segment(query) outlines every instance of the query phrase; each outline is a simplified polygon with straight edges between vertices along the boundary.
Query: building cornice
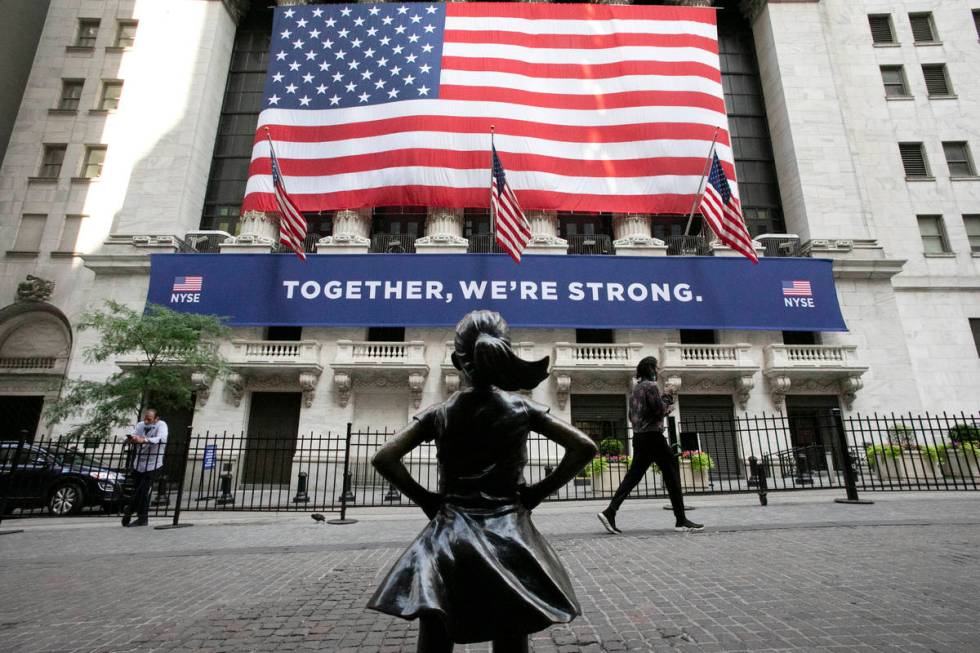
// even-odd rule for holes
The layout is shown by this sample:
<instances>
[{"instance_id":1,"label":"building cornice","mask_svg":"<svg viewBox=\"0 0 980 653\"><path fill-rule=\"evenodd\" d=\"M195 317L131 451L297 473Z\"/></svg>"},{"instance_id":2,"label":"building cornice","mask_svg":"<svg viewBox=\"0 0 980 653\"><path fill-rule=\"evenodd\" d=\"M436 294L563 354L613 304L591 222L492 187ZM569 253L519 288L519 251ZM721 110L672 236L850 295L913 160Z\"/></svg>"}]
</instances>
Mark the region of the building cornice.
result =
<instances>
[{"instance_id":1,"label":"building cornice","mask_svg":"<svg viewBox=\"0 0 980 653\"><path fill-rule=\"evenodd\" d=\"M739 5L739 9L750 21L756 18L767 4L788 4L792 3L796 4L805 3L817 3L821 0L742 0Z\"/></svg>"}]
</instances>

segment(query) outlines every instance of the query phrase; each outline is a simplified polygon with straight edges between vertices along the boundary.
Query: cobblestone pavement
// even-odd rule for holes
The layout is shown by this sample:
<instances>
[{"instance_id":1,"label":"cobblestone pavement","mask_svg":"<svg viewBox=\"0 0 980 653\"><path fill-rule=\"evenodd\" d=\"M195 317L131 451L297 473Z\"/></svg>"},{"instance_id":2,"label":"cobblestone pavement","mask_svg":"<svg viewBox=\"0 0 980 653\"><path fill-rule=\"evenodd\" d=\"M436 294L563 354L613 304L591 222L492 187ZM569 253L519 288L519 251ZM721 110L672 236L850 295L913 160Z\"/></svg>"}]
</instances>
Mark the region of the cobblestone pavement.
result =
<instances>
[{"instance_id":1,"label":"cobblestone pavement","mask_svg":"<svg viewBox=\"0 0 980 653\"><path fill-rule=\"evenodd\" d=\"M661 501L629 501L620 516L627 535L606 536L593 516L597 504L549 504L535 512L535 521L557 549L572 577L585 614L570 625L554 627L532 637L534 652L667 651L980 651L980 620L975 616L980 583L980 493L899 493L873 496L874 506L844 506L828 501L834 494L811 492L772 496L768 508L759 507L752 496L697 497L694 516L710 525L700 534L675 534ZM415 625L364 610L364 605L383 573L423 524L417 513L402 509L353 512L359 523L348 526L320 526L304 514L256 515L186 514L197 526L180 530L123 529L108 519L23 519L3 523L26 531L0 537L0 651L26 651L414 651ZM465 651L487 651L486 646L469 646Z\"/></svg>"}]
</instances>

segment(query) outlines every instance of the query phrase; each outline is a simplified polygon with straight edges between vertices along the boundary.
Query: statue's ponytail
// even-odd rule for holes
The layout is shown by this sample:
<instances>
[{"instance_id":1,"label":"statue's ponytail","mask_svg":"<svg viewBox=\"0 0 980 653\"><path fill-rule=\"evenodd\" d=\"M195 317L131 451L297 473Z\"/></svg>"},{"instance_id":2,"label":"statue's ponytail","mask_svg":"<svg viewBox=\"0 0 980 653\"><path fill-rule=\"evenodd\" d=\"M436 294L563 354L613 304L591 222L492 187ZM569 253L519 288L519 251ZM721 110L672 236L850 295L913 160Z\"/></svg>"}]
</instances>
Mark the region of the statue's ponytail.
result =
<instances>
[{"instance_id":1,"label":"statue's ponytail","mask_svg":"<svg viewBox=\"0 0 980 653\"><path fill-rule=\"evenodd\" d=\"M548 376L549 357L534 361L527 361L516 355L510 344L507 324L499 314L488 311L474 311L464 317L457 327L455 343L454 364L466 374L475 386L493 385L505 390L533 389Z\"/></svg>"}]
</instances>

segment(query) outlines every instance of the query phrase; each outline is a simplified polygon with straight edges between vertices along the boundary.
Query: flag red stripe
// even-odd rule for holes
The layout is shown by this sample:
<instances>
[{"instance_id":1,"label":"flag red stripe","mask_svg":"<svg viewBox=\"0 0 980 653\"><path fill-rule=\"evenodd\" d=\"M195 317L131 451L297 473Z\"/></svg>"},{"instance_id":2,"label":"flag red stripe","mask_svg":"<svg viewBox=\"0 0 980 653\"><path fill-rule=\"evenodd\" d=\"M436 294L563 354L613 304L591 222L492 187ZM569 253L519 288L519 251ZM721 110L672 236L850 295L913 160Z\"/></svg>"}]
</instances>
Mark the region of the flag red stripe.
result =
<instances>
[{"instance_id":1,"label":"flag red stripe","mask_svg":"<svg viewBox=\"0 0 980 653\"><path fill-rule=\"evenodd\" d=\"M489 123L492 119L497 134L539 138L547 140L578 143L613 143L656 140L699 140L711 142L715 128L709 125L689 123L645 123L608 126L572 126L506 119L476 118L420 115L327 126L293 126L274 124L267 125L274 141L325 142L421 131L454 133L485 134ZM718 136L718 142L726 146L730 145L729 133L723 129ZM256 142L266 139L264 134L256 134Z\"/></svg>"},{"instance_id":2,"label":"flag red stripe","mask_svg":"<svg viewBox=\"0 0 980 653\"><path fill-rule=\"evenodd\" d=\"M324 159L279 159L281 174L288 176L323 176L407 166L424 166L455 169L486 169L486 152L415 149L402 149L376 153ZM509 171L532 171L579 177L651 177L667 175L698 176L703 172L704 159L659 157L652 158L598 161L568 159L537 155L507 153ZM271 161L267 158L257 158L249 165L249 174L271 174ZM735 171L731 164L722 163L727 175Z\"/></svg>"},{"instance_id":3,"label":"flag red stripe","mask_svg":"<svg viewBox=\"0 0 980 653\"><path fill-rule=\"evenodd\" d=\"M377 206L488 207L487 187L462 188L431 186L406 185L312 194L297 194L291 196L300 210L316 211L323 206L354 208ZM565 193L538 190L528 191L517 190L515 194L526 210L561 210L591 212L607 212L613 199L621 212L681 214L688 215L696 194L622 195L611 199L609 195ZM274 212L278 210L273 193L252 192L245 198L242 211L252 210Z\"/></svg>"},{"instance_id":4,"label":"flag red stripe","mask_svg":"<svg viewBox=\"0 0 980 653\"><path fill-rule=\"evenodd\" d=\"M497 30L464 30L446 29L444 38L445 42L484 44L496 45L500 44L521 46L531 48L558 49L601 49L626 46L657 47L698 48L717 54L718 50L717 40L691 34L673 34L621 33L602 35L548 34L534 34Z\"/></svg>"},{"instance_id":5,"label":"flag red stripe","mask_svg":"<svg viewBox=\"0 0 980 653\"><path fill-rule=\"evenodd\" d=\"M626 61L591 65L558 63L549 64L537 63L532 66L525 62L501 58L472 58L447 55L442 60L443 69L477 72L499 72L525 75L529 78L584 79L606 79L629 75L684 76L701 77L720 83L721 79L720 72L717 68L697 62Z\"/></svg>"},{"instance_id":6,"label":"flag red stripe","mask_svg":"<svg viewBox=\"0 0 980 653\"><path fill-rule=\"evenodd\" d=\"M751 238L740 220L737 221L729 216L724 216L720 211L717 199L705 192L704 202L705 208L710 209L705 215L711 219L714 230L720 237L726 235L733 239L739 240L744 245L753 248Z\"/></svg>"},{"instance_id":7,"label":"flag red stripe","mask_svg":"<svg viewBox=\"0 0 980 653\"><path fill-rule=\"evenodd\" d=\"M581 7L574 4L510 3L449 3L445 4L447 17L481 17L492 19L496 17L559 20L582 20L584 16ZM620 19L625 20L661 20L665 21L680 20L712 25L716 24L715 10L700 8L638 5L624 6L597 4L589 7L588 18L595 20Z\"/></svg>"},{"instance_id":8,"label":"flag red stripe","mask_svg":"<svg viewBox=\"0 0 980 653\"><path fill-rule=\"evenodd\" d=\"M569 110L604 110L620 108L645 107L675 107L698 108L725 113L723 98L704 93L673 91L638 91L597 95L577 95L540 93L524 90L490 87L480 87L443 84L440 90L440 99L503 103Z\"/></svg>"}]
</instances>

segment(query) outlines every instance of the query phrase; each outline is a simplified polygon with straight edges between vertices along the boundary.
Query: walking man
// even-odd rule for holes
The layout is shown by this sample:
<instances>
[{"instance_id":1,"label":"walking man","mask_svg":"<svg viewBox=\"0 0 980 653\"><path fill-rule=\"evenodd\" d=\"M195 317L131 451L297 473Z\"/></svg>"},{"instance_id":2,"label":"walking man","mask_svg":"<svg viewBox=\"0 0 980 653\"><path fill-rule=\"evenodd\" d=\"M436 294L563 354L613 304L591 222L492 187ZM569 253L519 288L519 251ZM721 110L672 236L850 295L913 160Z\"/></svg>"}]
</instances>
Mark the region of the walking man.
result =
<instances>
[{"instance_id":1,"label":"walking man","mask_svg":"<svg viewBox=\"0 0 980 653\"><path fill-rule=\"evenodd\" d=\"M122 526L127 527L148 526L148 514L152 484L163 464L165 447L168 435L168 425L159 418L155 409L149 408L144 413L143 421L137 423L132 434L126 438L136 446L132 472L136 486L131 502L126 505L122 519ZM132 516L134 510L137 514L137 520L133 523Z\"/></svg>"},{"instance_id":2,"label":"walking man","mask_svg":"<svg viewBox=\"0 0 980 653\"><path fill-rule=\"evenodd\" d=\"M606 509L596 515L604 527L611 535L623 532L616 526L616 513L631 491L639 484L651 464L656 463L660 470L671 501L672 508L676 519L675 530L680 532L704 529L702 525L686 519L682 493L672 451L663 433L665 416L673 410L673 397L669 394L662 395L656 383L657 361L655 357L645 357L639 362L636 372L637 381L630 399L629 417L633 428L633 457L627 472Z\"/></svg>"}]
</instances>

